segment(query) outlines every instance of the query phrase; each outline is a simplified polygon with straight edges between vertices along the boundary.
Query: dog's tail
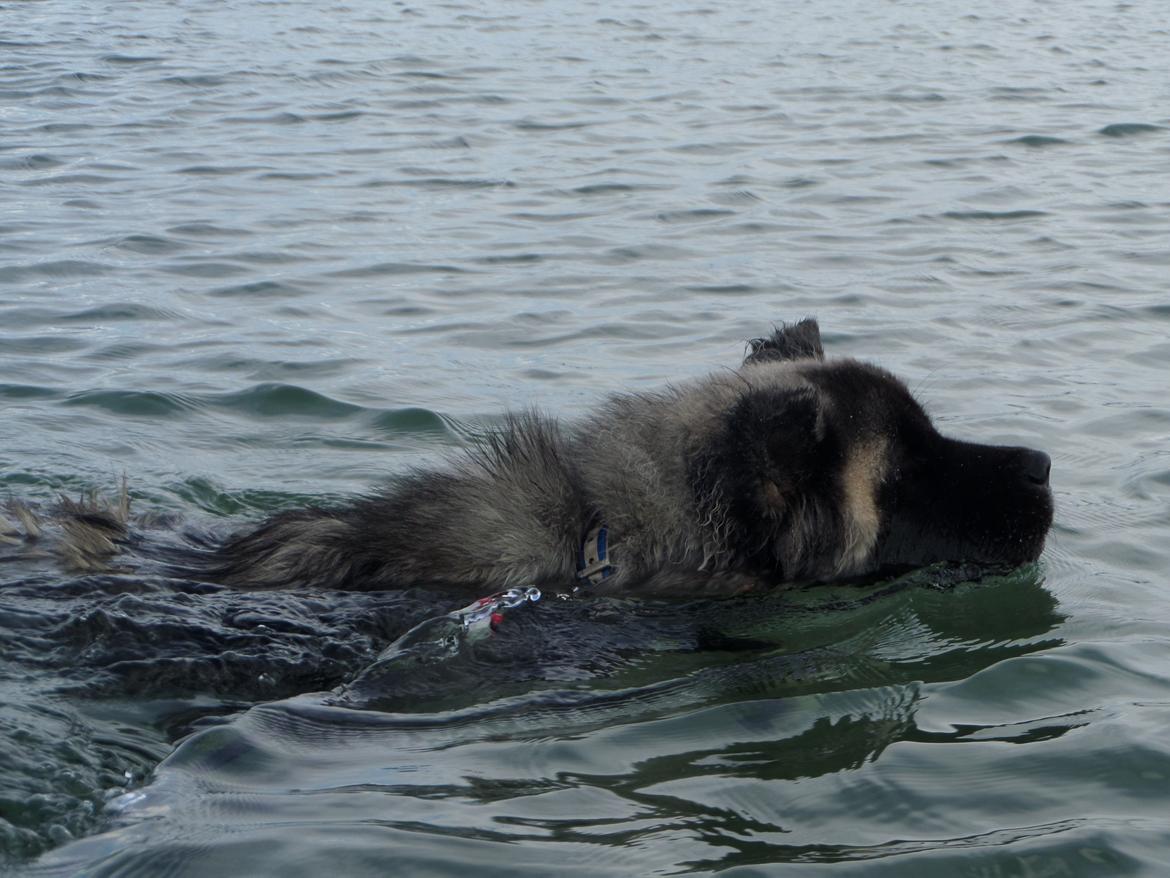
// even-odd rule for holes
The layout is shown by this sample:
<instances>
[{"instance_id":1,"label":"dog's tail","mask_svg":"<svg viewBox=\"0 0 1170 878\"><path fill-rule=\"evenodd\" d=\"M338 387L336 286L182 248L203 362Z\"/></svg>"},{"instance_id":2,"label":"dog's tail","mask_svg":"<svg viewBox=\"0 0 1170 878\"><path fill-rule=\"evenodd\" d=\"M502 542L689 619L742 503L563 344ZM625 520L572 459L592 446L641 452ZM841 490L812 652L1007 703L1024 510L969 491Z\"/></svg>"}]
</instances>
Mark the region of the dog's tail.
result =
<instances>
[{"instance_id":1,"label":"dog's tail","mask_svg":"<svg viewBox=\"0 0 1170 878\"><path fill-rule=\"evenodd\" d=\"M115 500L109 501L94 491L75 500L64 497L44 516L33 507L18 501L7 503L6 514L0 514L0 545L15 551L18 556L31 557L56 556L67 570L81 573L108 572L114 569L113 561L121 551L129 536L130 502L125 478Z\"/></svg>"}]
</instances>

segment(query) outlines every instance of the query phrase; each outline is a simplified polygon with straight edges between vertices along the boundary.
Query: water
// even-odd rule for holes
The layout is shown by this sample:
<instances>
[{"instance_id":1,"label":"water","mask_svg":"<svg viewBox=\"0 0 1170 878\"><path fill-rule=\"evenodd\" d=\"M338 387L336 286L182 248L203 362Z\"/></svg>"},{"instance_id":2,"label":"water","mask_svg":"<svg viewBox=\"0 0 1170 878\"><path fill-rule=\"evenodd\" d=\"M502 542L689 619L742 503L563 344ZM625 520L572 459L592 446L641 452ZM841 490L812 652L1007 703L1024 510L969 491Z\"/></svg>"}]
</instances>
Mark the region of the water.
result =
<instances>
[{"instance_id":1,"label":"water","mask_svg":"<svg viewBox=\"0 0 1170 878\"><path fill-rule=\"evenodd\" d=\"M817 314L832 352L875 360L905 376L947 431L983 441L1032 444L1053 455L1057 524L1041 564L1004 577L942 586L930 573L864 589L832 587L719 602L551 601L513 611L495 635L418 652L393 646L411 627L467 602L441 593L242 595L151 571L73 575L15 548L0 548L0 866L19 874L528 874L1153 875L1170 871L1170 805L1169 402L1167 25L1151 7L1126 3L868 4L850 2L604 5L560 2L182 4L0 3L0 493L36 504L129 481L144 545L218 536L283 505L343 497L457 447L511 406L532 405L577 418L610 389L643 388L733 364L771 322Z\"/></svg>"}]
</instances>

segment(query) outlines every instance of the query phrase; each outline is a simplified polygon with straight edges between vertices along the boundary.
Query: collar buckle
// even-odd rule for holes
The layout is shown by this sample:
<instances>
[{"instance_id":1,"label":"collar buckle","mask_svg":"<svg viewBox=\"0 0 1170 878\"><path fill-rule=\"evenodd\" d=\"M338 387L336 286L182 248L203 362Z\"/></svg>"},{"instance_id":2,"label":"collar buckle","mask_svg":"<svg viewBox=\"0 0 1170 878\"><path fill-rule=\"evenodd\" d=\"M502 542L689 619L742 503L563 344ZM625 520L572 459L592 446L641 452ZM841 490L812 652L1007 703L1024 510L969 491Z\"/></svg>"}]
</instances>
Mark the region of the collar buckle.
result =
<instances>
[{"instance_id":1,"label":"collar buckle","mask_svg":"<svg viewBox=\"0 0 1170 878\"><path fill-rule=\"evenodd\" d=\"M586 534L578 554L577 579L592 585L597 584L608 578L616 572L609 555L608 546L608 529L604 523L599 523L591 528Z\"/></svg>"}]
</instances>

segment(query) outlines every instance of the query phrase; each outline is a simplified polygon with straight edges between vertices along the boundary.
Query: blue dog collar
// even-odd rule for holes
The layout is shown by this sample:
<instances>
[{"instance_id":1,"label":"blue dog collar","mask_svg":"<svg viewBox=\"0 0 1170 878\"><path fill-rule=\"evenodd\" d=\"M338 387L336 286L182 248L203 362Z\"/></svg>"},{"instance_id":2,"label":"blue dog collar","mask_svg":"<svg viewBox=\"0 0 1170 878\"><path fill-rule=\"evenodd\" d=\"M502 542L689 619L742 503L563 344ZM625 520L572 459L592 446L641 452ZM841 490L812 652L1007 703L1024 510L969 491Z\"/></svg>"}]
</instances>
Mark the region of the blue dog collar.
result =
<instances>
[{"instance_id":1,"label":"blue dog collar","mask_svg":"<svg viewBox=\"0 0 1170 878\"><path fill-rule=\"evenodd\" d=\"M616 571L609 557L608 544L608 530L603 522L591 528L587 533L578 554L577 579L595 585L610 577Z\"/></svg>"}]
</instances>

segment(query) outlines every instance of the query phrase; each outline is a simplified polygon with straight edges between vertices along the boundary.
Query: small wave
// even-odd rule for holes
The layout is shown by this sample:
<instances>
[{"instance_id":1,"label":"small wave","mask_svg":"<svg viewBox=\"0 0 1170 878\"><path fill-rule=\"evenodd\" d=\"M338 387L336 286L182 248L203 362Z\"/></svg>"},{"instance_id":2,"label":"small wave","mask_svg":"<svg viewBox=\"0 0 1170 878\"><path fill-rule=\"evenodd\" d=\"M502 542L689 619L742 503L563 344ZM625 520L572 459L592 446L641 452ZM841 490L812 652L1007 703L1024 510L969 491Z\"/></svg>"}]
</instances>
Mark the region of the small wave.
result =
<instances>
[{"instance_id":1,"label":"small wave","mask_svg":"<svg viewBox=\"0 0 1170 878\"><path fill-rule=\"evenodd\" d=\"M65 164L65 161L49 154L39 153L6 157L0 161L0 169L7 170L21 170L40 171L59 167Z\"/></svg>"},{"instance_id":2,"label":"small wave","mask_svg":"<svg viewBox=\"0 0 1170 878\"><path fill-rule=\"evenodd\" d=\"M1119 138L1152 133L1164 130L1162 126L1145 123L1114 123L1099 129L1098 133L1104 136L1115 138Z\"/></svg>"},{"instance_id":3,"label":"small wave","mask_svg":"<svg viewBox=\"0 0 1170 878\"><path fill-rule=\"evenodd\" d=\"M259 417L279 417L296 416L324 420L340 420L366 410L361 406L340 401L300 386L282 383L262 383L242 391L210 397L208 401L218 407L242 412Z\"/></svg>"},{"instance_id":4,"label":"small wave","mask_svg":"<svg viewBox=\"0 0 1170 878\"><path fill-rule=\"evenodd\" d=\"M374 277L390 275L402 275L436 273L465 273L466 269L450 265L389 262L383 262L358 268L345 269L329 272L329 276L345 278L366 277Z\"/></svg>"},{"instance_id":5,"label":"small wave","mask_svg":"<svg viewBox=\"0 0 1170 878\"><path fill-rule=\"evenodd\" d=\"M54 399L61 397L61 392L47 387L33 385L13 384L0 384L0 398L16 400L21 399Z\"/></svg>"},{"instance_id":6,"label":"small wave","mask_svg":"<svg viewBox=\"0 0 1170 878\"><path fill-rule=\"evenodd\" d=\"M713 228L711 233L718 234L729 234L734 235L739 234L748 235L771 234L784 234L790 232L791 226L781 223L753 221L744 222L725 223Z\"/></svg>"},{"instance_id":7,"label":"small wave","mask_svg":"<svg viewBox=\"0 0 1170 878\"><path fill-rule=\"evenodd\" d=\"M103 82L113 80L113 76L85 71L72 71L67 73L62 74L58 78L68 81L85 82Z\"/></svg>"},{"instance_id":8,"label":"small wave","mask_svg":"<svg viewBox=\"0 0 1170 878\"><path fill-rule=\"evenodd\" d=\"M417 434L438 434L455 436L459 433L445 417L429 409L416 407L409 407L380 412L371 418L371 424L378 433L386 435Z\"/></svg>"},{"instance_id":9,"label":"small wave","mask_svg":"<svg viewBox=\"0 0 1170 878\"><path fill-rule=\"evenodd\" d=\"M1070 141L1057 137L1041 135L1026 135L1005 141L1005 143L1020 145L1032 148L1041 148L1065 145L1069 145Z\"/></svg>"},{"instance_id":10,"label":"small wave","mask_svg":"<svg viewBox=\"0 0 1170 878\"><path fill-rule=\"evenodd\" d=\"M88 123L51 122L36 126L35 130L40 133L55 134L70 134L92 130L94 126Z\"/></svg>"},{"instance_id":11,"label":"small wave","mask_svg":"<svg viewBox=\"0 0 1170 878\"><path fill-rule=\"evenodd\" d=\"M86 360L99 362L137 360L159 352L173 352L173 346L143 342L128 342L125 341L102 346L85 354Z\"/></svg>"},{"instance_id":12,"label":"small wave","mask_svg":"<svg viewBox=\"0 0 1170 878\"><path fill-rule=\"evenodd\" d=\"M230 84L234 79L233 75L204 74L178 75L163 77L160 81L167 84L196 88L218 88Z\"/></svg>"},{"instance_id":13,"label":"small wave","mask_svg":"<svg viewBox=\"0 0 1170 878\"><path fill-rule=\"evenodd\" d=\"M409 70L401 71L396 75L404 77L441 80L452 79L461 79L466 78L458 74L443 73L432 71Z\"/></svg>"},{"instance_id":14,"label":"small wave","mask_svg":"<svg viewBox=\"0 0 1170 878\"><path fill-rule=\"evenodd\" d=\"M230 516L252 514L268 514L284 508L332 502L333 498L321 494L310 496L275 490L255 490L227 491L205 478L191 477L169 487L170 491L184 503L217 516Z\"/></svg>"},{"instance_id":15,"label":"small wave","mask_svg":"<svg viewBox=\"0 0 1170 878\"><path fill-rule=\"evenodd\" d=\"M656 244L647 244L642 246L628 246L612 248L599 255L599 260L608 264L624 264L637 261L650 260L671 260L682 259L692 255L690 251L679 248Z\"/></svg>"},{"instance_id":16,"label":"small wave","mask_svg":"<svg viewBox=\"0 0 1170 878\"><path fill-rule=\"evenodd\" d=\"M123 237L112 244L114 247L131 252L149 255L165 254L187 249L185 244L172 238L146 234L134 234Z\"/></svg>"},{"instance_id":17,"label":"small wave","mask_svg":"<svg viewBox=\"0 0 1170 878\"><path fill-rule=\"evenodd\" d=\"M393 180L374 180L361 184L361 188L368 188L409 187L427 189L484 189L511 188L515 186L514 182L504 179L453 178L429 176L431 177L405 178ZM410 169L404 169L408 174Z\"/></svg>"},{"instance_id":18,"label":"small wave","mask_svg":"<svg viewBox=\"0 0 1170 878\"><path fill-rule=\"evenodd\" d=\"M547 213L517 212L509 214L509 218L525 221L548 223L570 222L591 218L594 214L579 212Z\"/></svg>"},{"instance_id":19,"label":"small wave","mask_svg":"<svg viewBox=\"0 0 1170 878\"><path fill-rule=\"evenodd\" d=\"M309 117L312 121L327 122L336 122L349 121L361 118L368 114L364 111L354 110L345 110L333 112L317 114Z\"/></svg>"},{"instance_id":20,"label":"small wave","mask_svg":"<svg viewBox=\"0 0 1170 878\"><path fill-rule=\"evenodd\" d=\"M75 277L92 277L106 275L111 269L108 265L86 260L56 260L28 265L17 265L0 268L0 283L16 283L38 279L57 279Z\"/></svg>"},{"instance_id":21,"label":"small wave","mask_svg":"<svg viewBox=\"0 0 1170 878\"><path fill-rule=\"evenodd\" d=\"M531 332L518 333L513 337L499 343L515 348L545 347L583 338L604 339L617 339L629 341L657 341L673 337L677 332L677 327L673 323L641 321L636 324L619 322L597 323L575 331L539 336Z\"/></svg>"},{"instance_id":22,"label":"small wave","mask_svg":"<svg viewBox=\"0 0 1170 878\"><path fill-rule=\"evenodd\" d=\"M259 166L228 166L206 165L195 165L178 169L176 173L199 176L226 176L267 170Z\"/></svg>"},{"instance_id":23,"label":"small wave","mask_svg":"<svg viewBox=\"0 0 1170 878\"><path fill-rule=\"evenodd\" d=\"M695 208L697 209L666 211L656 214L656 220L667 223L692 223L708 221L736 215L735 211L728 209L706 208Z\"/></svg>"},{"instance_id":24,"label":"small wave","mask_svg":"<svg viewBox=\"0 0 1170 878\"><path fill-rule=\"evenodd\" d=\"M113 414L134 417L160 417L186 413L198 406L194 401L177 394L154 391L122 390L90 390L71 394L63 401L64 405L95 407Z\"/></svg>"},{"instance_id":25,"label":"small wave","mask_svg":"<svg viewBox=\"0 0 1170 878\"><path fill-rule=\"evenodd\" d=\"M574 194L590 196L598 195L621 194L640 191L668 190L671 186L663 184L601 183L596 183L576 187L571 190Z\"/></svg>"},{"instance_id":26,"label":"small wave","mask_svg":"<svg viewBox=\"0 0 1170 878\"><path fill-rule=\"evenodd\" d=\"M429 144L431 148L440 149L467 149L471 148L471 143L463 135L457 135L452 137L436 140Z\"/></svg>"},{"instance_id":27,"label":"small wave","mask_svg":"<svg viewBox=\"0 0 1170 878\"><path fill-rule=\"evenodd\" d=\"M998 211L975 210L965 211L949 211L941 214L942 218L964 221L1010 221L1041 218L1049 215L1046 211L1019 209L1020 210Z\"/></svg>"},{"instance_id":28,"label":"small wave","mask_svg":"<svg viewBox=\"0 0 1170 878\"><path fill-rule=\"evenodd\" d=\"M258 179L265 180L276 180L283 181L300 182L326 179L334 175L330 173L310 172L286 172L267 172L258 175Z\"/></svg>"},{"instance_id":29,"label":"small wave","mask_svg":"<svg viewBox=\"0 0 1170 878\"><path fill-rule=\"evenodd\" d=\"M22 181L20 185L28 187L40 187L66 185L78 185L82 186L95 185L105 185L120 182L120 178L113 176L106 176L88 173L70 173L50 176L38 177Z\"/></svg>"},{"instance_id":30,"label":"small wave","mask_svg":"<svg viewBox=\"0 0 1170 878\"><path fill-rule=\"evenodd\" d=\"M225 278L247 273L251 270L247 267L224 261L199 260L164 264L159 267L161 271L182 276L200 278Z\"/></svg>"},{"instance_id":31,"label":"small wave","mask_svg":"<svg viewBox=\"0 0 1170 878\"><path fill-rule=\"evenodd\" d=\"M521 131L548 131L571 130L587 127L594 123L577 121L560 123L546 122L542 122L531 120L521 120L513 123L513 127Z\"/></svg>"},{"instance_id":32,"label":"small wave","mask_svg":"<svg viewBox=\"0 0 1170 878\"><path fill-rule=\"evenodd\" d=\"M100 60L106 63L121 65L133 65L153 63L165 60L164 58L159 56L137 55L131 55L116 53L101 56Z\"/></svg>"},{"instance_id":33,"label":"small wave","mask_svg":"<svg viewBox=\"0 0 1170 878\"><path fill-rule=\"evenodd\" d=\"M221 226L208 222L185 223L169 227L166 231L173 235L185 235L197 238L226 238L230 239L254 234L246 229Z\"/></svg>"},{"instance_id":34,"label":"small wave","mask_svg":"<svg viewBox=\"0 0 1170 878\"><path fill-rule=\"evenodd\" d=\"M236 116L228 117L223 120L225 123L257 125L271 124L276 125L294 125L304 123L306 118L298 114L287 111L283 111L267 115L259 116Z\"/></svg>"},{"instance_id":35,"label":"small wave","mask_svg":"<svg viewBox=\"0 0 1170 878\"><path fill-rule=\"evenodd\" d=\"M179 312L138 303L122 303L116 302L93 307L62 315L58 319L63 321L91 323L96 322L158 320L172 320L181 319L183 315Z\"/></svg>"},{"instance_id":36,"label":"small wave","mask_svg":"<svg viewBox=\"0 0 1170 878\"><path fill-rule=\"evenodd\" d=\"M517 253L515 254L501 254L479 257L474 260L478 264L489 265L506 264L533 264L543 261L546 257L538 253Z\"/></svg>"},{"instance_id":37,"label":"small wave","mask_svg":"<svg viewBox=\"0 0 1170 878\"><path fill-rule=\"evenodd\" d=\"M260 298L279 298L298 297L307 294L309 290L299 285L281 281L266 280L220 287L211 291L207 295L223 298L245 297Z\"/></svg>"},{"instance_id":38,"label":"small wave","mask_svg":"<svg viewBox=\"0 0 1170 878\"><path fill-rule=\"evenodd\" d=\"M0 353L26 355L36 357L54 353L67 353L86 349L90 344L89 340L69 335L56 334L52 335L26 336L0 336Z\"/></svg>"},{"instance_id":39,"label":"small wave","mask_svg":"<svg viewBox=\"0 0 1170 878\"><path fill-rule=\"evenodd\" d=\"M751 284L698 284L686 286L686 291L705 295L734 296L753 295L762 291L759 287L752 285Z\"/></svg>"},{"instance_id":40,"label":"small wave","mask_svg":"<svg viewBox=\"0 0 1170 878\"><path fill-rule=\"evenodd\" d=\"M882 99L888 102L897 103L939 103L946 102L947 98L943 94L936 92L892 92L884 95Z\"/></svg>"},{"instance_id":41,"label":"small wave","mask_svg":"<svg viewBox=\"0 0 1170 878\"><path fill-rule=\"evenodd\" d=\"M687 155L701 155L726 156L747 149L749 145L744 143L724 141L698 141L687 143L675 144L665 148L669 152Z\"/></svg>"},{"instance_id":42,"label":"small wave","mask_svg":"<svg viewBox=\"0 0 1170 878\"><path fill-rule=\"evenodd\" d=\"M481 94L469 95L462 100L467 103L494 106L510 104L516 102L512 99L498 94Z\"/></svg>"},{"instance_id":43,"label":"small wave","mask_svg":"<svg viewBox=\"0 0 1170 878\"><path fill-rule=\"evenodd\" d=\"M72 98L80 96L78 91L61 85L51 85L38 88L28 89L6 89L0 90L0 96L7 100L21 100L38 99L46 97L65 98Z\"/></svg>"},{"instance_id":44,"label":"small wave","mask_svg":"<svg viewBox=\"0 0 1170 878\"><path fill-rule=\"evenodd\" d=\"M762 201L764 199L747 189L737 189L731 191L717 194L712 196L712 200L726 204L742 204Z\"/></svg>"}]
</instances>

